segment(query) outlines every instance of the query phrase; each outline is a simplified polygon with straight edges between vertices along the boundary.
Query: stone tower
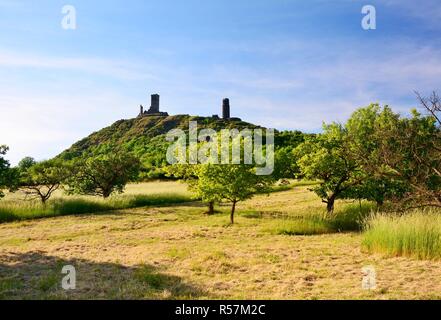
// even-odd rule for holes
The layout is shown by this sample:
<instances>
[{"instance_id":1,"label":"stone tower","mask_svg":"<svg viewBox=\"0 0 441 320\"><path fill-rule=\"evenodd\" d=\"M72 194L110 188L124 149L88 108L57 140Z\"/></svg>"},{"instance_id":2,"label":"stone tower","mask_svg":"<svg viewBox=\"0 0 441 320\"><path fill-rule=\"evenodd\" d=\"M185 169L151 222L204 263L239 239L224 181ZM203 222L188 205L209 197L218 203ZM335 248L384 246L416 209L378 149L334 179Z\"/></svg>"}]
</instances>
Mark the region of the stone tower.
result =
<instances>
[{"instance_id":1,"label":"stone tower","mask_svg":"<svg viewBox=\"0 0 441 320\"><path fill-rule=\"evenodd\" d=\"M151 97L151 105L149 109L148 110L144 110L144 106L140 105L140 110L139 117L150 116L168 116L168 112L160 112L159 107L160 109L159 103L160 105L160 98L159 94L152 94Z\"/></svg>"},{"instance_id":2,"label":"stone tower","mask_svg":"<svg viewBox=\"0 0 441 320\"><path fill-rule=\"evenodd\" d=\"M225 119L229 119L230 117L230 105L229 100L230 99L227 98L223 99L222 110L222 118Z\"/></svg>"},{"instance_id":3,"label":"stone tower","mask_svg":"<svg viewBox=\"0 0 441 320\"><path fill-rule=\"evenodd\" d=\"M152 94L151 97L151 106L149 110L150 113L159 113L159 102L160 98L159 94Z\"/></svg>"}]
</instances>

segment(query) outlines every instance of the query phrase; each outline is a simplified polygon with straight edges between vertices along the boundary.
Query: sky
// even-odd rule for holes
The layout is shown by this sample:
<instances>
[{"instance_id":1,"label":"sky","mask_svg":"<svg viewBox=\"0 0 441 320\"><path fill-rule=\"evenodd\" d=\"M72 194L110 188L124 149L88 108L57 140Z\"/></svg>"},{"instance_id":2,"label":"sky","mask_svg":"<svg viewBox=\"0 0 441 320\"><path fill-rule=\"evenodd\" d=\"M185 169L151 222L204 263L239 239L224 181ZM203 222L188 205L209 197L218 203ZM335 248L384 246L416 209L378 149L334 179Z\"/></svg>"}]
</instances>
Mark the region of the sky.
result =
<instances>
[{"instance_id":1,"label":"sky","mask_svg":"<svg viewBox=\"0 0 441 320\"><path fill-rule=\"evenodd\" d=\"M14 164L27 155L41 160L53 157L80 139L120 119L134 118L139 111L139 104L149 107L150 93L161 94L161 112L207 116L221 113L222 98L230 97L231 115L252 123L281 130L286 129L319 132L323 122L345 121L355 109L377 102L405 115L417 105L414 90L427 94L441 87L441 3L437 0L264 0L188 0L184 1L98 0L94 1L76 0L0 0L0 143L11 147L6 157ZM376 30L362 29L362 8L372 4L376 10ZM64 5L74 6L76 14L76 29L63 29Z\"/></svg>"}]
</instances>

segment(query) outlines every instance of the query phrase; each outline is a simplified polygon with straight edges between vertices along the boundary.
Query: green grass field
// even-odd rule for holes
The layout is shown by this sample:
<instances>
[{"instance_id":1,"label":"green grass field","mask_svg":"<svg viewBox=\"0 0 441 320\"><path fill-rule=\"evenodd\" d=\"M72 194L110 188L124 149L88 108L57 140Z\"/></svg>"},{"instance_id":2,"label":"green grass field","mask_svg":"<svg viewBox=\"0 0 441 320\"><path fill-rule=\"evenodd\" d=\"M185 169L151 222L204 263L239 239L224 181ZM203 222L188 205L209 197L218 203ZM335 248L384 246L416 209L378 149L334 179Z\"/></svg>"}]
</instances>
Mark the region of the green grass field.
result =
<instances>
[{"instance_id":1,"label":"green grass field","mask_svg":"<svg viewBox=\"0 0 441 320\"><path fill-rule=\"evenodd\" d=\"M257 196L238 205L235 225L229 225L229 203L218 206L219 213L213 216L204 215L206 207L198 201L169 204L156 204L135 208L17 221L0 224L0 298L49 299L107 299L111 298L168 299L364 299L441 299L441 283L433 280L441 277L441 269L437 259L422 259L418 256L403 256L383 250L384 245L374 245L375 221L368 233L361 233L362 223L374 207L368 203L337 201L335 218L325 217L324 207L320 200L302 184L288 190ZM189 197L184 185L177 182L154 182L129 186L123 198L137 197L152 198L170 194ZM67 292L61 288L61 270L64 265L75 265L77 276L77 288ZM363 266L374 266L377 276L377 289L363 290L361 284ZM14 204L17 195L8 195L3 201ZM378 222L378 228L386 226L384 222ZM367 242L373 245L367 249Z\"/></svg>"},{"instance_id":2,"label":"green grass field","mask_svg":"<svg viewBox=\"0 0 441 320\"><path fill-rule=\"evenodd\" d=\"M88 196L67 196L63 194L62 190L58 190L50 200L44 205L38 200L27 200L24 194L19 191L14 193L9 193L0 203L0 223L15 221L76 214L81 214L100 213L113 210L134 208L152 205L156 206L187 202L192 200L191 196L186 189L185 185L172 182L163 182L159 183L149 183L128 185L124 194L114 195L107 199Z\"/></svg>"},{"instance_id":3,"label":"green grass field","mask_svg":"<svg viewBox=\"0 0 441 320\"><path fill-rule=\"evenodd\" d=\"M147 183L131 184L126 187L124 194L116 194L107 199L89 196L68 196L60 189L56 191L49 201L43 205L39 199L28 199L25 194L20 191L12 193L6 193L7 196L0 202L0 223L16 221L77 214L101 213L114 210L136 208L146 206L160 206L188 202L194 200L191 194L189 193L185 184L169 181L162 181L158 183ZM270 192L284 191L296 186L310 185L316 183L311 181L292 181L290 185L286 185L274 186Z\"/></svg>"}]
</instances>

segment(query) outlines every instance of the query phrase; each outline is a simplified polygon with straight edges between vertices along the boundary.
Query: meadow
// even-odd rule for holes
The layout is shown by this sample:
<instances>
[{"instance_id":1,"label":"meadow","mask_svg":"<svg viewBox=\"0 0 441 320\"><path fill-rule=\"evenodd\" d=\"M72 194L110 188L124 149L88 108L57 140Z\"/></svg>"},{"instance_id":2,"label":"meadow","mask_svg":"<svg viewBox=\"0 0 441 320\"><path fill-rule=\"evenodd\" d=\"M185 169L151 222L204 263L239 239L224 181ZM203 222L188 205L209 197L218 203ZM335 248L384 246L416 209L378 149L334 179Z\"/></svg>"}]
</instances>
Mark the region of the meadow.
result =
<instances>
[{"instance_id":1,"label":"meadow","mask_svg":"<svg viewBox=\"0 0 441 320\"><path fill-rule=\"evenodd\" d=\"M16 221L0 224L0 299L41 299L226 299L441 299L441 283L433 280L441 277L438 255L409 254L393 241L397 238L384 239L394 225L393 234L400 234L402 239L413 238L417 231L432 228L431 240L420 241L413 247L424 248L431 246L430 252L438 252L439 227L441 220L433 220L434 210L427 219L418 212L408 216L371 216L375 207L368 202L338 201L333 218L327 218L323 202L302 183L268 194L258 194L253 199L238 203L236 223L230 226L228 217L230 206L226 203L216 207L218 212L213 216L204 215L205 205L197 201L189 201L190 196L184 185L178 182L154 182L142 184L129 185L125 194L106 201L86 198L82 201L94 201L107 205L121 199L140 196L144 199L173 198L179 197L186 201L179 203L157 202L144 203L141 207L120 209L115 205L113 210ZM61 268L65 265L74 265L77 272L77 288L67 292L61 288ZM362 269L366 266L374 266L377 276L377 288L372 290L361 289ZM16 195L8 194L4 200L5 204L17 202ZM410 222L414 231L405 228ZM63 199L63 195L57 194L55 199Z\"/></svg>"},{"instance_id":2,"label":"meadow","mask_svg":"<svg viewBox=\"0 0 441 320\"><path fill-rule=\"evenodd\" d=\"M119 195L115 195L105 200L96 197L75 195L76 196L66 196L61 189L56 191L53 197L44 205L37 199L28 200L22 192L9 193L0 203L0 222L9 222L19 220L35 219L74 214L93 213L122 209L135 208L150 205L165 205L169 204L187 202L192 200L190 193L188 193L184 185L171 182L156 183L144 183L128 185L124 193Z\"/></svg>"}]
</instances>

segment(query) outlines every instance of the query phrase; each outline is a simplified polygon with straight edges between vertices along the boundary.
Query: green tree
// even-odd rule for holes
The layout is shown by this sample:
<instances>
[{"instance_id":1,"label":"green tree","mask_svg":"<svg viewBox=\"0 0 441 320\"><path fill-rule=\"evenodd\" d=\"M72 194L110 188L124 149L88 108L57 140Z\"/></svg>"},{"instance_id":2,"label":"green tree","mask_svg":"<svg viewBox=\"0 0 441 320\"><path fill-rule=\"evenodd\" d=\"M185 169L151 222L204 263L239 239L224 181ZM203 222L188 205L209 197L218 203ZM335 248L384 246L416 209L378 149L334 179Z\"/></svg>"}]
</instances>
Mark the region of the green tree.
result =
<instances>
[{"instance_id":1,"label":"green tree","mask_svg":"<svg viewBox=\"0 0 441 320\"><path fill-rule=\"evenodd\" d=\"M351 157L347 141L347 131L341 124L334 123L323 126L323 133L314 137L308 139L295 149L295 154L298 159L298 164L303 175L309 179L317 179L322 180L320 184L312 189L327 205L327 209L328 213L332 213L334 209L335 200L344 196L344 192L359 183L357 176L358 170L357 164Z\"/></svg>"},{"instance_id":2,"label":"green tree","mask_svg":"<svg viewBox=\"0 0 441 320\"><path fill-rule=\"evenodd\" d=\"M357 197L376 201L379 205L385 200L390 200L401 207L424 206L441 206L441 147L440 120L441 105L437 95L433 94L430 98L423 98L419 94L418 96L424 110L428 111L429 115L425 117L414 109L410 118L401 117L386 106L382 109L376 104L357 110L348 121L347 126L350 148L352 156L362 169L363 176L361 185L347 195L349 197Z\"/></svg>"},{"instance_id":3,"label":"green tree","mask_svg":"<svg viewBox=\"0 0 441 320\"><path fill-rule=\"evenodd\" d=\"M18 170L21 172L25 172L31 167L37 163L33 157L24 157L18 164Z\"/></svg>"},{"instance_id":4,"label":"green tree","mask_svg":"<svg viewBox=\"0 0 441 320\"><path fill-rule=\"evenodd\" d=\"M49 160L34 164L25 171L20 172L20 189L26 194L26 198L35 199L40 199L43 204L52 196L55 191L59 189L64 181L70 176L71 172L62 160Z\"/></svg>"},{"instance_id":5,"label":"green tree","mask_svg":"<svg viewBox=\"0 0 441 320\"><path fill-rule=\"evenodd\" d=\"M441 207L441 137L440 128L435 117L431 116L423 116L414 109L411 118L403 118L396 120L393 126L390 126L381 131L382 138L379 150L379 155L384 167L383 171L387 170L386 174L407 184L409 187L402 200L402 206L407 207L415 207L432 206Z\"/></svg>"},{"instance_id":6,"label":"green tree","mask_svg":"<svg viewBox=\"0 0 441 320\"><path fill-rule=\"evenodd\" d=\"M75 193L78 194L101 196L105 198L109 197L112 193L122 193L127 183L131 181L135 181L138 177L140 169L140 162L138 158L128 153L116 152L112 154L102 155L80 159L74 163L75 172L67 182L68 187L67 192L71 194Z\"/></svg>"},{"instance_id":7,"label":"green tree","mask_svg":"<svg viewBox=\"0 0 441 320\"><path fill-rule=\"evenodd\" d=\"M187 184L189 191L193 193L195 199L199 199L208 205L208 210L206 214L210 215L214 214L214 205L222 200L221 195L221 189L218 189L216 185L212 184L207 184L205 180L200 178L204 173L204 165L175 164L166 168L167 176L171 176L180 179Z\"/></svg>"},{"instance_id":8,"label":"green tree","mask_svg":"<svg viewBox=\"0 0 441 320\"><path fill-rule=\"evenodd\" d=\"M303 133L300 131L282 131L280 132L276 132L275 135L275 144L277 148L282 148L287 147L294 148L298 146L300 144L305 141L305 137L309 136L313 136L312 135Z\"/></svg>"},{"instance_id":9,"label":"green tree","mask_svg":"<svg viewBox=\"0 0 441 320\"><path fill-rule=\"evenodd\" d=\"M11 168L10 169L10 164L8 160L6 160L3 156L7 153L9 149L8 147L4 145L0 145L0 198L4 197L4 195L3 190L6 189L13 190L16 188L18 175L17 175L15 170Z\"/></svg>"},{"instance_id":10,"label":"green tree","mask_svg":"<svg viewBox=\"0 0 441 320\"><path fill-rule=\"evenodd\" d=\"M364 199L375 201L379 207L388 199L396 199L401 198L406 190L406 183L402 180L388 174L387 164L385 163L380 155L381 147L385 142L385 131L396 130L399 119L399 115L394 113L387 105L383 109L377 104L371 104L370 106L356 110L348 120L345 126L348 138L347 141L350 156L358 165L359 170L358 172L359 184L349 189L345 192L345 197L354 199Z\"/></svg>"},{"instance_id":11,"label":"green tree","mask_svg":"<svg viewBox=\"0 0 441 320\"><path fill-rule=\"evenodd\" d=\"M275 182L273 176L262 176L256 175L255 169L252 165L238 164L237 165L231 164L219 165L205 164L198 167L197 172L199 180L199 190L202 197L208 199L215 197L218 199L224 199L232 203L230 218L231 224L234 224L234 215L237 202L251 198L257 192L263 192L268 191L270 186Z\"/></svg>"},{"instance_id":12,"label":"green tree","mask_svg":"<svg viewBox=\"0 0 441 320\"><path fill-rule=\"evenodd\" d=\"M300 169L297 163L297 160L293 151L293 148L289 146L285 147L281 147L276 150L274 155L275 159L274 164L274 170L273 175L276 180L283 179L293 179L299 177L300 173Z\"/></svg>"}]
</instances>

